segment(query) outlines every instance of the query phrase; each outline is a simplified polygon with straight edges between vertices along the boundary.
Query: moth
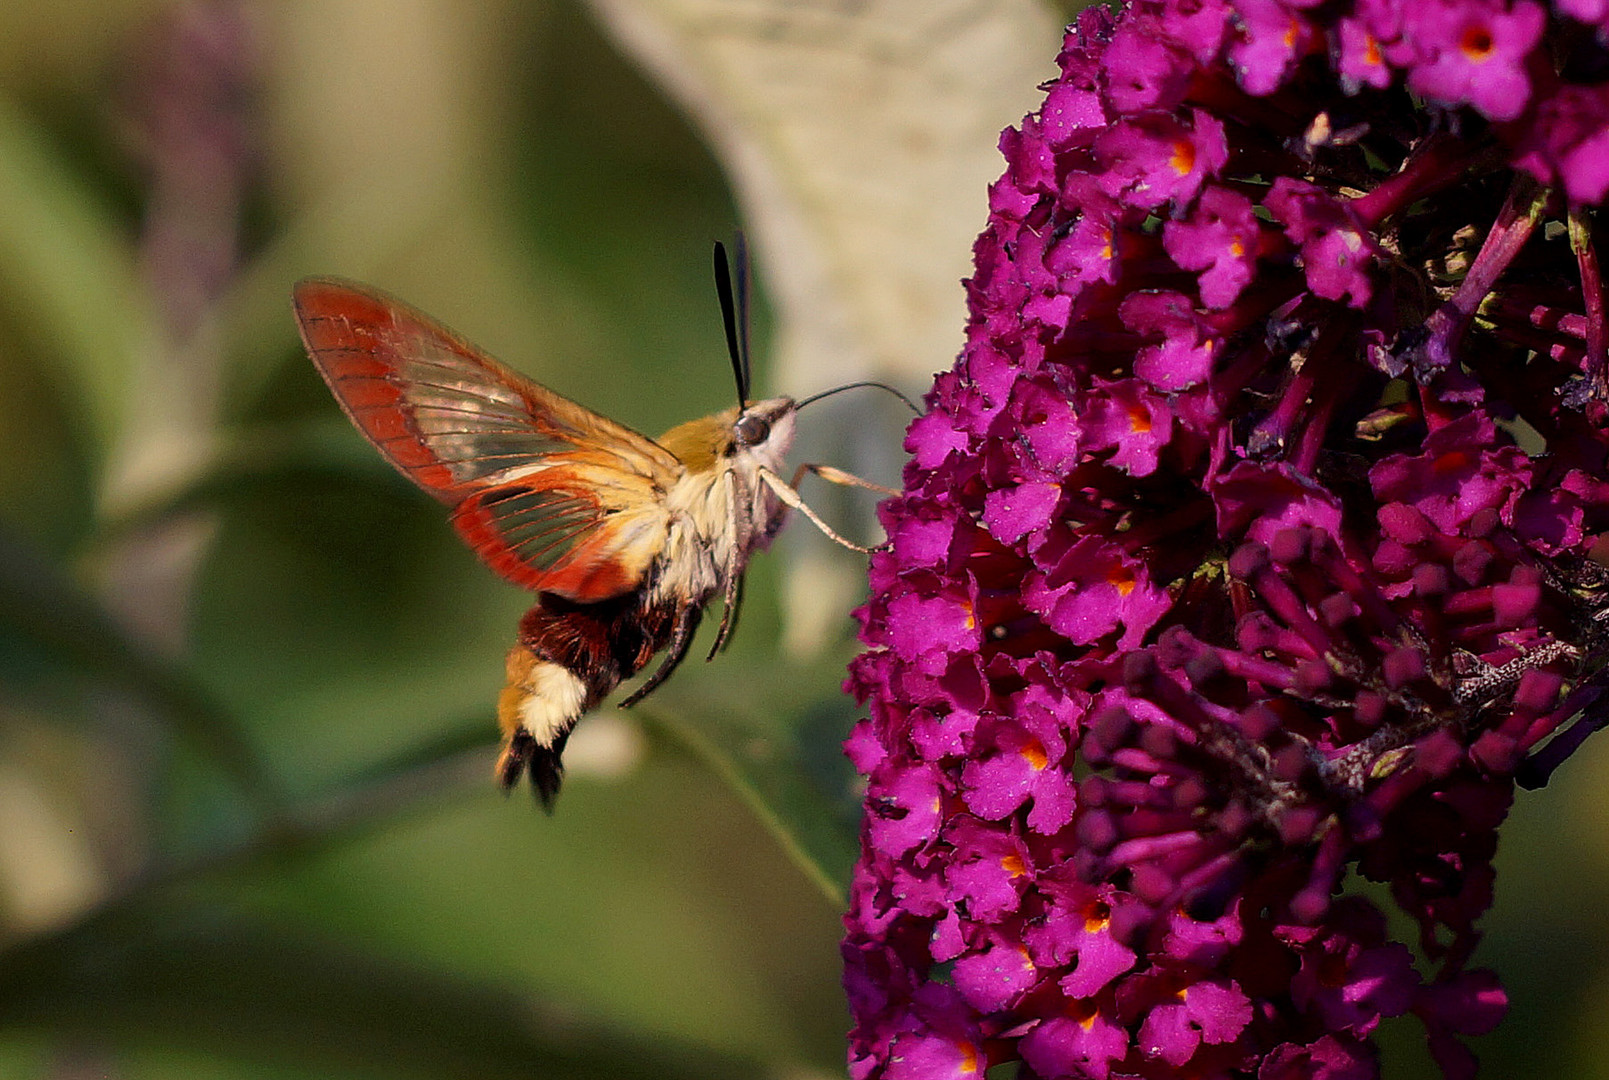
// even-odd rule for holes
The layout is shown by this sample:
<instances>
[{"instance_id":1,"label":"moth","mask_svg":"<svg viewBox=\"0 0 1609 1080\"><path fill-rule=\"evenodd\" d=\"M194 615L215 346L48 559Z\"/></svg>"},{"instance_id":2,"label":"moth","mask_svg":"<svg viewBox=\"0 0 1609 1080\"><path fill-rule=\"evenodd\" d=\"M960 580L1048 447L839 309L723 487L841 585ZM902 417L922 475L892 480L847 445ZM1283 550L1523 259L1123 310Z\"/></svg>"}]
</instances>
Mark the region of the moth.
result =
<instances>
[{"instance_id":1,"label":"moth","mask_svg":"<svg viewBox=\"0 0 1609 1080\"><path fill-rule=\"evenodd\" d=\"M780 477L800 409L811 401L854 386L883 384L852 383L797 401L787 397L750 401L744 279L735 294L724 245L715 245L716 278L739 403L650 439L520 375L414 308L369 287L330 278L303 279L294 289L294 308L306 351L351 422L393 466L449 507L456 531L500 576L537 594L520 622L496 711L505 742L495 772L505 790L528 775L545 808L551 810L563 778L562 751L578 719L663 651L659 667L620 704L629 707L660 686L685 657L707 604L721 597L724 613L709 658L724 648L733 629L747 561L774 538L790 509L798 509L835 541L865 552L836 534L800 499L795 487L805 474L889 492L830 466L802 465L789 482Z\"/></svg>"}]
</instances>

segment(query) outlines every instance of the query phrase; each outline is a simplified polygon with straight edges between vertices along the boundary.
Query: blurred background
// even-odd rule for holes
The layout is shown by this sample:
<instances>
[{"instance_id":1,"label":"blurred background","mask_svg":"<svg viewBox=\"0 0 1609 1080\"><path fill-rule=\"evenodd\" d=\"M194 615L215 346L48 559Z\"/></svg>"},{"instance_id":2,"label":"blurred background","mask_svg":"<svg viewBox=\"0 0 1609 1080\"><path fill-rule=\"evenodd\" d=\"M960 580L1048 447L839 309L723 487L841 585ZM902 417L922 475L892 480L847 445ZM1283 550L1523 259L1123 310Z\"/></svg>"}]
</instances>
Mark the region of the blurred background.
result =
<instances>
[{"instance_id":1,"label":"blurred background","mask_svg":"<svg viewBox=\"0 0 1609 1080\"><path fill-rule=\"evenodd\" d=\"M0 1079L841 1076L846 1013L837 979L840 898L855 851L856 788L837 747L857 713L840 691L864 562L792 528L777 552L754 561L741 631L716 664L691 663L631 715L602 710L577 729L564 796L550 819L522 792L501 798L491 778L503 657L528 598L478 565L431 500L392 472L343 420L296 343L288 290L304 274L347 275L400 295L559 392L649 434L725 406L732 392L709 269L710 242L745 228L756 254L756 387L795 394L873 376L918 393L959 347L970 242L983 223L998 131L1034 106L1069 9L1025 3L540 2L536 0L16 1L0 8ZM1508 1026L1480 1046L1493 1075L1609 1076L1602 1052L1607 840L1602 748L1591 748L1546 791L1522 800L1509 834L1485 959L1503 973L1517 1002ZM799 454L896 482L906 415L848 394L806 420ZM865 539L875 535L869 500L806 488L826 517Z\"/></svg>"}]
</instances>

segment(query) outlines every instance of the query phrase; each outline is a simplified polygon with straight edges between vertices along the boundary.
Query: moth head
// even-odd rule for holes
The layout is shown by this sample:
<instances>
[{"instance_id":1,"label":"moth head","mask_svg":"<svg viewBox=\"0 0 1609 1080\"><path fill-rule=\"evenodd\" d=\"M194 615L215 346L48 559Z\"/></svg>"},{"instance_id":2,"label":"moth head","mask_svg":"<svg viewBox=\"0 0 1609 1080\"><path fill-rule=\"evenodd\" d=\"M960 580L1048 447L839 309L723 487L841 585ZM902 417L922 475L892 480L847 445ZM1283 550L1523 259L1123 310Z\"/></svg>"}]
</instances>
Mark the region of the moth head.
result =
<instances>
[{"instance_id":1,"label":"moth head","mask_svg":"<svg viewBox=\"0 0 1609 1080\"><path fill-rule=\"evenodd\" d=\"M757 402L750 402L740 411L736 411L731 426L731 441L725 452L730 456L748 452L770 451L779 456L791 445L795 432L795 422L798 406L792 398L779 397Z\"/></svg>"},{"instance_id":2,"label":"moth head","mask_svg":"<svg viewBox=\"0 0 1609 1080\"><path fill-rule=\"evenodd\" d=\"M658 440L661 445L679 458L691 472L757 458L774 468L781 460L794 440L797 403L787 396L746 403L741 409L736 406L673 428Z\"/></svg>"}]
</instances>

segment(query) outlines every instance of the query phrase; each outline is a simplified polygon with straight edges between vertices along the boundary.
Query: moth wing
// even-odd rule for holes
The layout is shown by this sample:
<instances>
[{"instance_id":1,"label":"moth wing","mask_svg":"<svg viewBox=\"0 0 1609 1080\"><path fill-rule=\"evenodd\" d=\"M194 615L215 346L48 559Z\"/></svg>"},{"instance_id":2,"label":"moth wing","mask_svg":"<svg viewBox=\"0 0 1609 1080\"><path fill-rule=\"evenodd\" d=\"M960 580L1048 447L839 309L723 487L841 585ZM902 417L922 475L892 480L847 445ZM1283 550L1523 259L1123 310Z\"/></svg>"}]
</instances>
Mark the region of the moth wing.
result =
<instances>
[{"instance_id":1,"label":"moth wing","mask_svg":"<svg viewBox=\"0 0 1609 1080\"><path fill-rule=\"evenodd\" d=\"M453 524L491 568L518 585L588 603L620 595L635 587L664 545L669 520L662 496L684 469L679 459L653 441L564 398L509 369L419 311L377 291L336 279L307 279L295 287L295 308L305 349L350 420L395 468L453 509Z\"/></svg>"}]
</instances>

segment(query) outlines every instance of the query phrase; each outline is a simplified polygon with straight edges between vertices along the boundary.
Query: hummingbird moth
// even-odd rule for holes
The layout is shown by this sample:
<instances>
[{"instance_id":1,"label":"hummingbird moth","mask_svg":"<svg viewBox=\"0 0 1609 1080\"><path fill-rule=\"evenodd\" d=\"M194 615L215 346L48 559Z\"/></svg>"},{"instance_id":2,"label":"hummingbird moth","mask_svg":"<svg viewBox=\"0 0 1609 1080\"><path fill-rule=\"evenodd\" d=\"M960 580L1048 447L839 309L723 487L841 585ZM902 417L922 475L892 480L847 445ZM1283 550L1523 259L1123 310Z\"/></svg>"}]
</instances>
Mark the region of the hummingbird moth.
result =
<instances>
[{"instance_id":1,"label":"hummingbird moth","mask_svg":"<svg viewBox=\"0 0 1609 1080\"><path fill-rule=\"evenodd\" d=\"M659 686L685 657L706 605L718 595L725 606L710 658L724 647L734 624L745 566L778 532L789 508L798 509L837 542L865 551L836 534L801 501L794 487L808 470L835 482L887 490L827 466L805 465L787 483L779 476L803 404L854 386L882 384L849 384L798 402L785 396L751 402L741 274L736 307L724 247L716 244L717 282L739 404L678 426L655 441L579 405L513 371L416 309L365 286L325 277L302 280L294 289L295 311L305 349L349 419L393 466L450 508L457 532L496 573L538 594L509 653L497 713L505 742L495 772L505 790L528 775L545 808L551 808L562 781L562 749L578 719L664 650L660 666L620 704L629 707Z\"/></svg>"}]
</instances>

